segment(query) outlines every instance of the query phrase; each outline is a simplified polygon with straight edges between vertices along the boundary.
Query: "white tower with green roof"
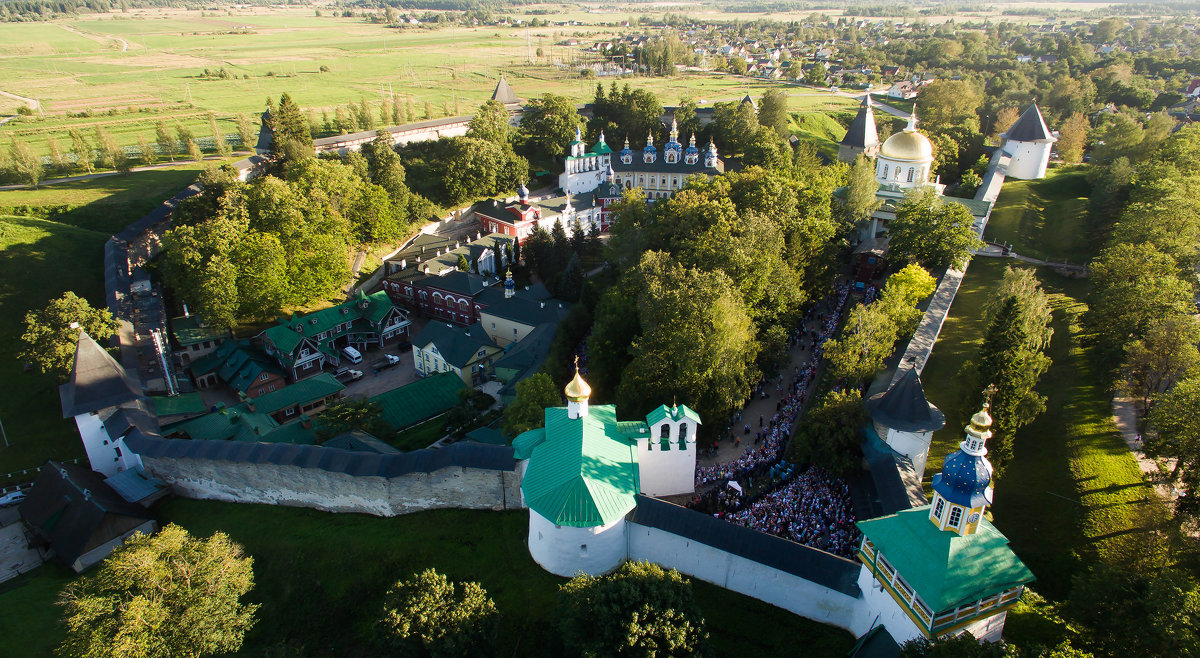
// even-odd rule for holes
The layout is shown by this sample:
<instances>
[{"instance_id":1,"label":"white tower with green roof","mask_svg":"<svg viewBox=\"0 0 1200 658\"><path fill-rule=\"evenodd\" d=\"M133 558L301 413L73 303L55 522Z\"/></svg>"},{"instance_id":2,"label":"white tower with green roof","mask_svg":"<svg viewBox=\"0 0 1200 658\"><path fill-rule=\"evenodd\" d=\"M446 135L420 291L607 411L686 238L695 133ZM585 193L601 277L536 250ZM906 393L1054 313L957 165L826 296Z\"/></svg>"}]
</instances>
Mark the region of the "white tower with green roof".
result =
<instances>
[{"instance_id":1,"label":"white tower with green roof","mask_svg":"<svg viewBox=\"0 0 1200 658\"><path fill-rule=\"evenodd\" d=\"M612 570L627 558L626 515L637 506L637 494L659 495L694 492L695 439L700 417L686 406L658 407L643 421L618 421L615 405L589 405L590 388L578 371L565 389L567 407L551 407L544 410L544 427L524 432L513 441L524 503L530 509L529 551L535 561L551 573L568 577L580 572L595 575Z\"/></svg>"},{"instance_id":2,"label":"white tower with green roof","mask_svg":"<svg viewBox=\"0 0 1200 658\"><path fill-rule=\"evenodd\" d=\"M1007 610L1018 602L1025 585L1034 580L1033 575L1009 547L1007 538L983 515L992 500L992 468L985 455L992 421L986 406L973 417L958 451L946 457L942 472L933 478L933 503L887 516L856 523L864 536L858 554L864 566L863 590L898 643L919 635L930 638L968 632L978 639L992 641L1000 639Z\"/></svg>"}]
</instances>

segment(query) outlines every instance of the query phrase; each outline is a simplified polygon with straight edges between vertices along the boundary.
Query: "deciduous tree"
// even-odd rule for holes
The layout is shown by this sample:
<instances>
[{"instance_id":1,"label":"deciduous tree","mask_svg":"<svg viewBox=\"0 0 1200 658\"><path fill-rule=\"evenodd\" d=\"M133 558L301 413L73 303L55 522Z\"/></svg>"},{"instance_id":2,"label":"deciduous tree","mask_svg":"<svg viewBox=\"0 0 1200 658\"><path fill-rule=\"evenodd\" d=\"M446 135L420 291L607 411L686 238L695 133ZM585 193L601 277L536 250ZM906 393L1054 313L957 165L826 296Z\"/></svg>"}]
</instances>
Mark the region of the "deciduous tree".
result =
<instances>
[{"instance_id":1,"label":"deciduous tree","mask_svg":"<svg viewBox=\"0 0 1200 658\"><path fill-rule=\"evenodd\" d=\"M889 246L889 256L894 259L916 262L931 270L938 271L945 268L960 268L964 266L974 250L984 246L974 229L974 218L964 205L939 199L927 188L915 192L906 197L897 210L895 219L888 224Z\"/></svg>"},{"instance_id":2,"label":"deciduous tree","mask_svg":"<svg viewBox=\"0 0 1200 658\"><path fill-rule=\"evenodd\" d=\"M1064 162L1072 164L1081 162L1087 141L1090 123L1085 115L1079 112L1075 112L1060 125L1059 139L1057 146L1060 156Z\"/></svg>"},{"instance_id":3,"label":"deciduous tree","mask_svg":"<svg viewBox=\"0 0 1200 658\"><path fill-rule=\"evenodd\" d=\"M691 583L675 570L666 570L649 562L626 562L611 574L598 577L578 575L560 588L562 631L568 647L584 656L699 656L708 653L708 637L701 612L693 597Z\"/></svg>"},{"instance_id":4,"label":"deciduous tree","mask_svg":"<svg viewBox=\"0 0 1200 658\"><path fill-rule=\"evenodd\" d=\"M525 107L521 122L521 133L537 152L556 157L563 154L568 144L573 140L576 129L583 124L573 101L565 97L547 93L540 98L531 100Z\"/></svg>"},{"instance_id":5,"label":"deciduous tree","mask_svg":"<svg viewBox=\"0 0 1200 658\"><path fill-rule=\"evenodd\" d=\"M804 422L800 423L789 449L788 460L803 464L816 464L838 477L846 477L858 471L862 458L860 429L865 425L867 418L861 394L857 390L831 391L805 415Z\"/></svg>"},{"instance_id":6,"label":"deciduous tree","mask_svg":"<svg viewBox=\"0 0 1200 658\"><path fill-rule=\"evenodd\" d=\"M241 647L245 632L253 626L258 605L239 601L253 586L253 558L243 557L242 548L219 531L206 539L193 538L182 528L171 523L155 535L135 534L105 560L94 575L82 577L68 585L59 598L68 634L59 651L69 656L139 656L156 657L193 656L233 652Z\"/></svg>"},{"instance_id":7,"label":"deciduous tree","mask_svg":"<svg viewBox=\"0 0 1200 658\"><path fill-rule=\"evenodd\" d=\"M548 374L539 372L517 383L515 400L504 408L504 433L514 438L523 432L544 426L544 409L561 405L562 396L560 391Z\"/></svg>"},{"instance_id":8,"label":"deciduous tree","mask_svg":"<svg viewBox=\"0 0 1200 658\"><path fill-rule=\"evenodd\" d=\"M499 613L493 601L479 584L474 582L452 582L431 568L393 584L385 596L383 614L377 626L382 644L407 655L447 658L470 655L491 656L499 622Z\"/></svg>"},{"instance_id":9,"label":"deciduous tree","mask_svg":"<svg viewBox=\"0 0 1200 658\"><path fill-rule=\"evenodd\" d=\"M468 127L468 136L491 142L503 146L508 144L511 131L509 120L510 116L508 111L502 103L492 100L488 100L483 103L471 120Z\"/></svg>"},{"instance_id":10,"label":"deciduous tree","mask_svg":"<svg viewBox=\"0 0 1200 658\"><path fill-rule=\"evenodd\" d=\"M18 357L23 361L31 362L43 373L53 374L62 379L70 372L80 332L86 332L102 346L116 333L119 325L107 308L94 308L84 299L77 296L74 292L68 291L62 297L52 300L43 308L27 312L24 318L24 331L21 336L22 345Z\"/></svg>"}]
</instances>

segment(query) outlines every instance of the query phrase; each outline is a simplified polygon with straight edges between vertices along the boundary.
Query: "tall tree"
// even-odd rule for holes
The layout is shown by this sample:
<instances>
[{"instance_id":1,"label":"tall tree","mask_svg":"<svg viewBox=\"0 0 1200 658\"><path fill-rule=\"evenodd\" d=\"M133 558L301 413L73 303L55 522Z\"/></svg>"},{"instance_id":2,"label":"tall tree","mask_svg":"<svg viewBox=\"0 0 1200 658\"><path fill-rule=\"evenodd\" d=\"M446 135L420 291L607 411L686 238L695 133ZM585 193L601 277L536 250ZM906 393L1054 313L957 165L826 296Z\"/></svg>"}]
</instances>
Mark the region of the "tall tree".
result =
<instances>
[{"instance_id":1,"label":"tall tree","mask_svg":"<svg viewBox=\"0 0 1200 658\"><path fill-rule=\"evenodd\" d=\"M569 144L573 140L576 129L583 124L573 101L565 97L547 93L540 98L531 100L525 107L520 126L522 136L539 152L555 157L563 154Z\"/></svg>"},{"instance_id":2,"label":"tall tree","mask_svg":"<svg viewBox=\"0 0 1200 658\"><path fill-rule=\"evenodd\" d=\"M1150 244L1135 244L1123 243L1106 248L1091 266L1091 289L1084 321L1094 334L1106 357L1114 359L1113 365L1120 363L1125 349L1130 342L1144 338L1151 326L1160 319L1172 314L1189 312L1193 303L1193 291L1190 283L1180 278L1176 262Z\"/></svg>"},{"instance_id":3,"label":"tall tree","mask_svg":"<svg viewBox=\"0 0 1200 658\"><path fill-rule=\"evenodd\" d=\"M1148 420L1154 432L1147 437L1144 445L1151 457L1174 458L1177 462L1171 474L1173 482L1182 474L1189 473L1193 476L1188 484L1195 484L1195 477L1200 471L1200 420L1196 412L1200 407L1200 377L1193 377L1179 383L1158 402L1150 413ZM1197 503L1189 502L1193 509ZM1193 515L1198 510L1192 509Z\"/></svg>"},{"instance_id":4,"label":"tall tree","mask_svg":"<svg viewBox=\"0 0 1200 658\"><path fill-rule=\"evenodd\" d=\"M470 121L467 135L503 146L508 144L511 128L509 124L510 114L502 103L492 100L488 100L483 103Z\"/></svg>"},{"instance_id":5,"label":"tall tree","mask_svg":"<svg viewBox=\"0 0 1200 658\"><path fill-rule=\"evenodd\" d=\"M761 99L758 108L758 121L760 125L773 129L780 138L786 137L787 133L788 111L788 99L786 91L776 88L767 91Z\"/></svg>"},{"instance_id":6,"label":"tall tree","mask_svg":"<svg viewBox=\"0 0 1200 658\"><path fill-rule=\"evenodd\" d=\"M503 428L506 435L513 437L531 429L542 427L544 423L544 409L561 405L562 396L560 390L548 374L539 372L517 383L515 401L504 408L503 414L504 418Z\"/></svg>"},{"instance_id":7,"label":"tall tree","mask_svg":"<svg viewBox=\"0 0 1200 658\"><path fill-rule=\"evenodd\" d=\"M80 332L86 332L102 346L116 333L119 325L107 308L94 308L84 299L77 296L74 292L68 291L62 297L52 300L43 308L27 312L24 318L24 331L21 336L22 347L17 357L24 361L31 362L43 373L53 374L63 379L71 370Z\"/></svg>"},{"instance_id":8,"label":"tall tree","mask_svg":"<svg viewBox=\"0 0 1200 658\"><path fill-rule=\"evenodd\" d=\"M820 403L805 414L804 422L800 424L789 447L788 460L802 464L817 464L839 478L849 476L857 472L862 459L860 428L866 423L867 418L861 394L856 390L831 391L821 399Z\"/></svg>"},{"instance_id":9,"label":"tall tree","mask_svg":"<svg viewBox=\"0 0 1200 658\"><path fill-rule=\"evenodd\" d=\"M886 358L891 354L898 336L898 327L883 307L877 304L868 305L858 304L851 310L840 335L826 342L825 357L834 378L843 379L853 385L857 385L874 377Z\"/></svg>"},{"instance_id":10,"label":"tall tree","mask_svg":"<svg viewBox=\"0 0 1200 658\"><path fill-rule=\"evenodd\" d=\"M154 535L135 534L105 560L94 575L82 577L68 585L59 597L68 634L59 651L70 656L126 656L169 657L234 652L241 647L245 633L253 626L258 605L239 601L253 586L253 558L243 557L242 548L219 531L206 539L193 538L178 525L170 524Z\"/></svg>"},{"instance_id":11,"label":"tall tree","mask_svg":"<svg viewBox=\"0 0 1200 658\"><path fill-rule=\"evenodd\" d=\"M1060 128L1059 140L1057 146L1061 157L1064 162L1072 164L1081 162L1087 141L1090 124L1086 116L1079 112L1075 112L1063 122Z\"/></svg>"},{"instance_id":12,"label":"tall tree","mask_svg":"<svg viewBox=\"0 0 1200 658\"><path fill-rule=\"evenodd\" d=\"M431 568L392 584L385 596L382 616L377 625L380 641L387 647L404 655L450 658L469 655L484 656L492 654L499 623L499 612L486 591L476 582L450 582L446 576Z\"/></svg>"},{"instance_id":13,"label":"tall tree","mask_svg":"<svg viewBox=\"0 0 1200 658\"><path fill-rule=\"evenodd\" d=\"M21 179L30 186L36 188L44 176L45 171L41 159L28 144L13 137L10 143L10 156L14 168Z\"/></svg>"},{"instance_id":14,"label":"tall tree","mask_svg":"<svg viewBox=\"0 0 1200 658\"><path fill-rule=\"evenodd\" d=\"M983 92L972 82L960 80L939 79L925 86L918 97L916 108L917 115L930 131L941 131L960 126L973 134L979 132L979 118L977 112L983 103Z\"/></svg>"},{"instance_id":15,"label":"tall tree","mask_svg":"<svg viewBox=\"0 0 1200 658\"><path fill-rule=\"evenodd\" d=\"M389 433L390 429L383 419L383 408L376 400L365 398L344 397L332 402L321 414L317 423L317 437L322 441L353 431L362 431L377 437L384 437Z\"/></svg>"},{"instance_id":16,"label":"tall tree","mask_svg":"<svg viewBox=\"0 0 1200 658\"><path fill-rule=\"evenodd\" d=\"M239 113L236 117L236 124L237 130L241 144L241 150L253 150L257 142L256 135L251 120L243 113Z\"/></svg>"},{"instance_id":17,"label":"tall tree","mask_svg":"<svg viewBox=\"0 0 1200 658\"><path fill-rule=\"evenodd\" d=\"M173 162L175 157L179 152L179 143L171 134L164 121L159 121L156 125L156 142L160 153L166 156Z\"/></svg>"},{"instance_id":18,"label":"tall tree","mask_svg":"<svg viewBox=\"0 0 1200 658\"><path fill-rule=\"evenodd\" d=\"M1117 389L1140 401L1143 415L1150 412L1159 397L1174 387L1179 381L1200 374L1200 351L1196 348L1200 340L1200 326L1194 316L1172 313L1155 320L1142 339L1136 340L1128 347L1117 385Z\"/></svg>"},{"instance_id":19,"label":"tall tree","mask_svg":"<svg viewBox=\"0 0 1200 658\"><path fill-rule=\"evenodd\" d=\"M876 193L879 187L879 183L876 177L874 162L860 153L850 168L847 178L847 186L843 206L847 221L851 224L857 226L868 220L873 212L881 205L882 201L878 198Z\"/></svg>"},{"instance_id":20,"label":"tall tree","mask_svg":"<svg viewBox=\"0 0 1200 658\"><path fill-rule=\"evenodd\" d=\"M888 224L889 246L889 255L894 259L917 262L928 269L936 271L946 268L960 268L965 266L973 251L984 246L974 227L974 218L965 206L958 203L940 200L928 187L909 194L897 209L895 218Z\"/></svg>"},{"instance_id":21,"label":"tall tree","mask_svg":"<svg viewBox=\"0 0 1200 658\"><path fill-rule=\"evenodd\" d=\"M299 159L313 152L312 138L309 124L299 107L286 92L280 96L278 110L271 114L271 125L273 136L272 153L283 157L288 161Z\"/></svg>"}]
</instances>

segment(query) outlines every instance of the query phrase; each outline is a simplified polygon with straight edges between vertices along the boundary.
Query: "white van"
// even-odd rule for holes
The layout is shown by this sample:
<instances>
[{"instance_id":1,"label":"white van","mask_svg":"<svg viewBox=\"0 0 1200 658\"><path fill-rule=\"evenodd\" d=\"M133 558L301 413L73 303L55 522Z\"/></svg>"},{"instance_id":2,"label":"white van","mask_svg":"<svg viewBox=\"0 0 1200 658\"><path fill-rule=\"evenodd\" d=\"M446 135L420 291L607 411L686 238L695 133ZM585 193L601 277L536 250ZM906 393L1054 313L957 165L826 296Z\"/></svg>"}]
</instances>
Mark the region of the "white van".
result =
<instances>
[{"instance_id":1,"label":"white van","mask_svg":"<svg viewBox=\"0 0 1200 658\"><path fill-rule=\"evenodd\" d=\"M363 360L362 354L355 348L348 346L342 349L342 353L349 362L353 364L360 364Z\"/></svg>"}]
</instances>

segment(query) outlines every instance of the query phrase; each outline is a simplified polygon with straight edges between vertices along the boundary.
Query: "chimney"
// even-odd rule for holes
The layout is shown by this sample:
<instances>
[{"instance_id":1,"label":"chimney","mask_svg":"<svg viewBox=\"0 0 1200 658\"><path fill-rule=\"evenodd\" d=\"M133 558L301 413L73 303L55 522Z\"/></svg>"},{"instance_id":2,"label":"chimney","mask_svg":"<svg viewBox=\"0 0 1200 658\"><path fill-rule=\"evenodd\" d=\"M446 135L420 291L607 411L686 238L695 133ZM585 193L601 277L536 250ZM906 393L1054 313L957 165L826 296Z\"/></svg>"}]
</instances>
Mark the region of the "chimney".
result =
<instances>
[{"instance_id":1,"label":"chimney","mask_svg":"<svg viewBox=\"0 0 1200 658\"><path fill-rule=\"evenodd\" d=\"M253 398L248 398L245 403L247 410L251 412L255 412L256 410L255 404Z\"/></svg>"},{"instance_id":2,"label":"chimney","mask_svg":"<svg viewBox=\"0 0 1200 658\"><path fill-rule=\"evenodd\" d=\"M312 429L312 422L310 417L306 414L302 414L299 419L300 425L303 429Z\"/></svg>"}]
</instances>

